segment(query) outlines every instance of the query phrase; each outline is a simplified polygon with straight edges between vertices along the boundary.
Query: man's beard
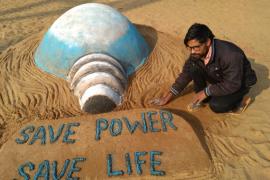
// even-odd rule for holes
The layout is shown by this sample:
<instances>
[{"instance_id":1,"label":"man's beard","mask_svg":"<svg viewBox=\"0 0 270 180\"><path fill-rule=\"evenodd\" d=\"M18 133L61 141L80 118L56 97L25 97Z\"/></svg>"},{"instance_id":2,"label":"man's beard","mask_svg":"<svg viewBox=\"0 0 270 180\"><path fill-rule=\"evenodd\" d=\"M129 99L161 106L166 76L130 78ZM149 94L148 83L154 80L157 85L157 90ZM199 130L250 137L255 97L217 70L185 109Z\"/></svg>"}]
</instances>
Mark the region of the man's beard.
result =
<instances>
[{"instance_id":1,"label":"man's beard","mask_svg":"<svg viewBox=\"0 0 270 180\"><path fill-rule=\"evenodd\" d=\"M206 49L206 48L202 51L200 52L202 53L191 53L190 56L196 59L201 59L205 58L209 50L209 48Z\"/></svg>"},{"instance_id":2,"label":"man's beard","mask_svg":"<svg viewBox=\"0 0 270 180\"><path fill-rule=\"evenodd\" d=\"M204 57L202 54L198 54L194 53L190 55L192 57L196 59L200 59Z\"/></svg>"},{"instance_id":3,"label":"man's beard","mask_svg":"<svg viewBox=\"0 0 270 180\"><path fill-rule=\"evenodd\" d=\"M205 51L201 53L191 53L190 56L196 59L201 59L205 58L208 52L208 50Z\"/></svg>"}]
</instances>

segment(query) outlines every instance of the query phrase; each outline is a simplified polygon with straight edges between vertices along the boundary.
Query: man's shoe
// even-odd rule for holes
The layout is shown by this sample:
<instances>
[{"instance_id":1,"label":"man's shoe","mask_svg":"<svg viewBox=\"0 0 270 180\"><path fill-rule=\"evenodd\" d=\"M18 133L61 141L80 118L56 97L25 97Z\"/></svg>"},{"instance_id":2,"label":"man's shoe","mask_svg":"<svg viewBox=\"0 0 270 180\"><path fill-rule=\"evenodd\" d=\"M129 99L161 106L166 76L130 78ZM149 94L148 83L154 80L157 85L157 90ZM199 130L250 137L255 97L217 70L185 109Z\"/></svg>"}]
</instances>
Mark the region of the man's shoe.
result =
<instances>
[{"instance_id":1,"label":"man's shoe","mask_svg":"<svg viewBox=\"0 0 270 180\"><path fill-rule=\"evenodd\" d=\"M245 111L250 104L252 100L251 97L247 96L245 96L239 105L240 106L238 106L229 113L234 114L236 115L241 113Z\"/></svg>"}]
</instances>

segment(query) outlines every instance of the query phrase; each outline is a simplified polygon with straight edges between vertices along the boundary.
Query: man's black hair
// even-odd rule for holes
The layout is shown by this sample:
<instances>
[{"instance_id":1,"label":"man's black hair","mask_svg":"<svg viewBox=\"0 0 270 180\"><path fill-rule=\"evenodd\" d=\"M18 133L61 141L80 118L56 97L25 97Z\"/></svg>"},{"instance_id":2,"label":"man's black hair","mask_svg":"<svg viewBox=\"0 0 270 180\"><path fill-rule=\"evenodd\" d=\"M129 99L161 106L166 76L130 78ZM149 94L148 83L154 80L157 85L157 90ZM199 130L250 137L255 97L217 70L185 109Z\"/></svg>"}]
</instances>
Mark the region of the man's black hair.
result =
<instances>
[{"instance_id":1,"label":"man's black hair","mask_svg":"<svg viewBox=\"0 0 270 180\"><path fill-rule=\"evenodd\" d=\"M214 37L214 35L210 29L205 25L203 24L195 23L189 28L187 33L184 39L184 44L187 46L188 41L195 39L199 41L200 43L204 43L206 42L208 38L212 41Z\"/></svg>"}]
</instances>

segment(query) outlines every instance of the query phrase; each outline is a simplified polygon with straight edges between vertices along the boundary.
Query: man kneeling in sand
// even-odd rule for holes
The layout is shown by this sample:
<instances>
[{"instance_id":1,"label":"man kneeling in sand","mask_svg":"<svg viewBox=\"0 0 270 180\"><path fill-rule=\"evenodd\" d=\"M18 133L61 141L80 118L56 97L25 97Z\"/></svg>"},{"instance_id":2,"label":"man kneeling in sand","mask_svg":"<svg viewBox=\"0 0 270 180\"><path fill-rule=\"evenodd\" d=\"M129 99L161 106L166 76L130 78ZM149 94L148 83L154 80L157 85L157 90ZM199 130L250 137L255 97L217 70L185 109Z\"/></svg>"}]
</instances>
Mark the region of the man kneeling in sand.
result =
<instances>
[{"instance_id":1,"label":"man kneeling in sand","mask_svg":"<svg viewBox=\"0 0 270 180\"><path fill-rule=\"evenodd\" d=\"M159 105L165 105L175 96L179 95L182 90L193 80L195 95L192 103L188 107L191 111L201 106L205 102L209 102L209 106L214 112L221 113L230 111L236 109L241 103L245 94L247 94L251 86L255 84L257 80L255 72L252 69L250 63L241 49L233 43L217 39L214 38L214 35L206 25L194 23L189 29L184 39L184 43L190 52L190 56L185 63L181 72L171 87L169 92L163 97L151 101L152 104Z\"/></svg>"}]
</instances>

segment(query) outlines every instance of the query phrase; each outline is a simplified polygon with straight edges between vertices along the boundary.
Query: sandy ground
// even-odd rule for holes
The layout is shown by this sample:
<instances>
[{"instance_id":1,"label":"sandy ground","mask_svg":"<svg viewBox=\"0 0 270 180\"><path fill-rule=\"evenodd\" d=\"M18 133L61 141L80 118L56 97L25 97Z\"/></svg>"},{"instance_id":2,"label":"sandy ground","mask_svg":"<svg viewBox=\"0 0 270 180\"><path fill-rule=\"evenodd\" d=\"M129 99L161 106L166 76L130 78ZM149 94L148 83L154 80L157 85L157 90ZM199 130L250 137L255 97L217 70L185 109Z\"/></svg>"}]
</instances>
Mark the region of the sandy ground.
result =
<instances>
[{"instance_id":1,"label":"sandy ground","mask_svg":"<svg viewBox=\"0 0 270 180\"><path fill-rule=\"evenodd\" d=\"M269 143L270 135L270 110L268 106L270 81L269 77L270 57L268 53L270 44L270 37L267 31L270 27L270 16L269 12L270 4L267 0L255 1L250 0L230 1L221 0L217 2L213 0L207 1L149 0L137 0L109 1L94 1L96 2L103 2L116 8L129 18L133 23L140 24L138 28L146 38L153 50L148 62L130 78L130 84L125 101L117 110L126 110L135 108L152 107L147 103L150 98L159 96L166 92L181 68L187 53L183 45L182 40L188 28L192 23L197 22L208 24L218 38L235 42L244 50L258 76L258 82L249 94L254 100L247 110L240 115L220 114L213 114L208 107L191 114L186 112L186 105L192 98L192 93L187 93L171 102L164 108L169 109L191 122L198 120L203 128L215 169L215 175L217 179L269 179L270 155L270 147ZM93 1L79 0L57 0L53 1L45 0L6 0L0 2L0 100L0 125L1 145L7 141L14 128L28 121L47 119L54 119L81 115L76 98L71 94L65 81L46 74L37 69L33 63L33 53L43 34L56 18L70 8L80 4Z\"/></svg>"}]
</instances>

